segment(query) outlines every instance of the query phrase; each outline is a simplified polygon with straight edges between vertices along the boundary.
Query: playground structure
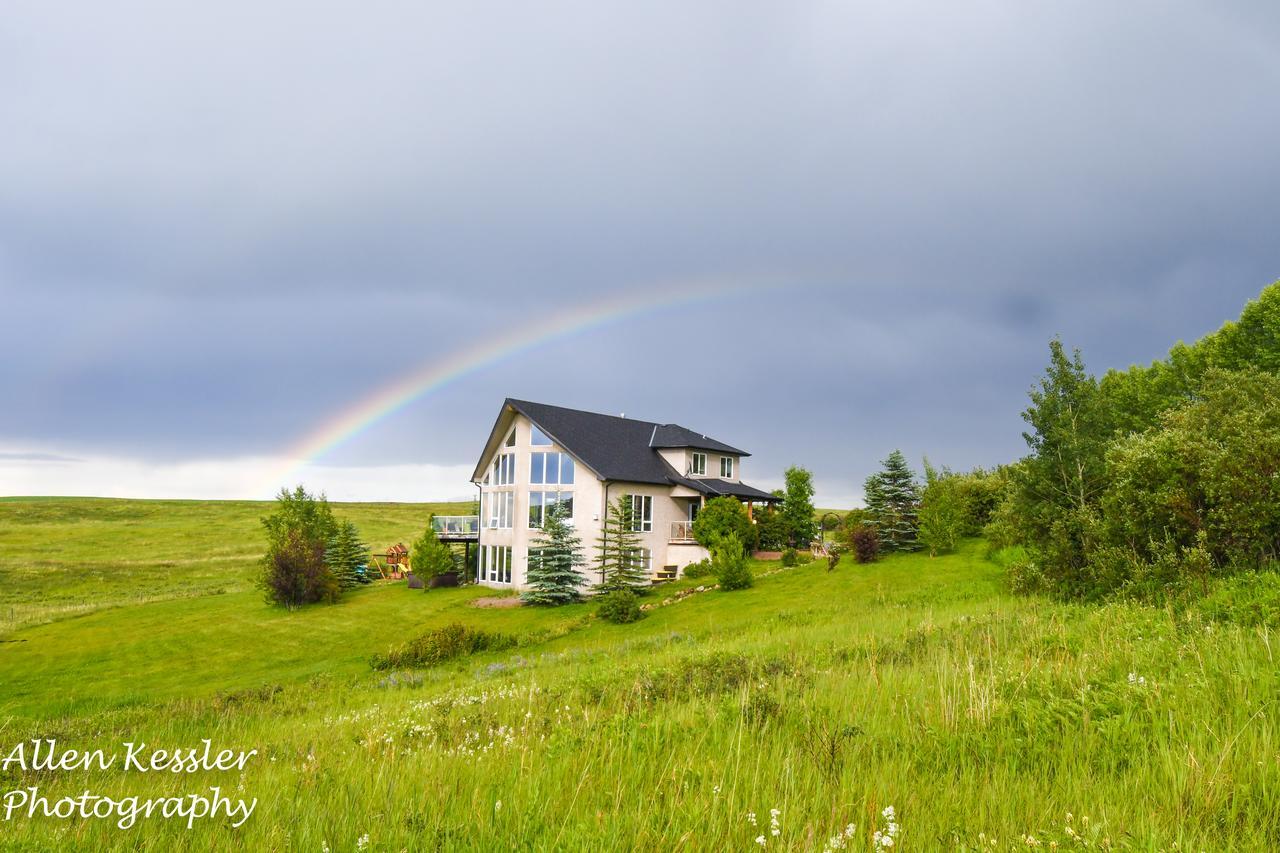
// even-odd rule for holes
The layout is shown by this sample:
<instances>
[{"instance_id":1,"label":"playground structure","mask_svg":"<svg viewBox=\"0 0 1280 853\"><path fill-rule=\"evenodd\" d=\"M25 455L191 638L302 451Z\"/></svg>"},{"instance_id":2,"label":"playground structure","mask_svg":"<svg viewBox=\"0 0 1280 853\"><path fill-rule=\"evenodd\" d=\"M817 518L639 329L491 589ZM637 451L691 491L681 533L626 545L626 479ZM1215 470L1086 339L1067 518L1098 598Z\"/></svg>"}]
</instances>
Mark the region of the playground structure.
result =
<instances>
[{"instance_id":1,"label":"playground structure","mask_svg":"<svg viewBox=\"0 0 1280 853\"><path fill-rule=\"evenodd\" d=\"M370 561L369 570L377 572L380 577L385 580L395 580L402 579L409 570L409 549L402 543L397 543L387 549L386 553L375 553L370 555Z\"/></svg>"}]
</instances>

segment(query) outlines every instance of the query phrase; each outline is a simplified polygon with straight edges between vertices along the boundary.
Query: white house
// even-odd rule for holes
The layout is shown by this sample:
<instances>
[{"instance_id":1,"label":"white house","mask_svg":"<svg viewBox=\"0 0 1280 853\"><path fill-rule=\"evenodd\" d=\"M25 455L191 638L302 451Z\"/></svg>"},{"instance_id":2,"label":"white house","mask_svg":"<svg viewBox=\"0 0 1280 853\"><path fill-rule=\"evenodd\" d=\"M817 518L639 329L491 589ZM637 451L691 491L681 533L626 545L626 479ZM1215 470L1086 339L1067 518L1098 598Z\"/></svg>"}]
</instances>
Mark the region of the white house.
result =
<instances>
[{"instance_id":1,"label":"white house","mask_svg":"<svg viewBox=\"0 0 1280 853\"><path fill-rule=\"evenodd\" d=\"M525 584L530 544L536 544L547 508L560 504L583 540L589 582L599 580L591 571L606 505L631 494L636 528L642 543L641 557L655 579L676 577L682 567L705 558L708 552L693 539L692 522L706 499L727 494L748 504L777 502L779 498L741 482L741 464L748 453L684 427L600 414L508 398L504 403L471 478L480 490L478 581L489 586L522 588Z\"/></svg>"}]
</instances>

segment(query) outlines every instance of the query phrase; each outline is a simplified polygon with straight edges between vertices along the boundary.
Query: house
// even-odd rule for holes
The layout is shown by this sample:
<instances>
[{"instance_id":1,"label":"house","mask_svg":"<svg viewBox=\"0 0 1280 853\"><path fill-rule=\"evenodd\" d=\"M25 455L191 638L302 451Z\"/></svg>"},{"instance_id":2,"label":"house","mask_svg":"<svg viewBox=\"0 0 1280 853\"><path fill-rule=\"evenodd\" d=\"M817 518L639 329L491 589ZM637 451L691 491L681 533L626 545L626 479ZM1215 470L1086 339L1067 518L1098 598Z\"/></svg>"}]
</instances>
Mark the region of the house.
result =
<instances>
[{"instance_id":1,"label":"house","mask_svg":"<svg viewBox=\"0 0 1280 853\"><path fill-rule=\"evenodd\" d=\"M683 567L709 556L693 538L692 522L707 499L726 494L751 505L780 501L771 494L741 482L741 468L747 452L682 426L608 415L507 398L503 404L471 479L480 491L477 579L485 585L520 588L525 584L530 546L536 547L542 521L549 508L560 505L583 541L589 582L600 580L591 570L607 505L626 495L631 495L636 529L642 543L641 560L653 578L675 578Z\"/></svg>"}]
</instances>

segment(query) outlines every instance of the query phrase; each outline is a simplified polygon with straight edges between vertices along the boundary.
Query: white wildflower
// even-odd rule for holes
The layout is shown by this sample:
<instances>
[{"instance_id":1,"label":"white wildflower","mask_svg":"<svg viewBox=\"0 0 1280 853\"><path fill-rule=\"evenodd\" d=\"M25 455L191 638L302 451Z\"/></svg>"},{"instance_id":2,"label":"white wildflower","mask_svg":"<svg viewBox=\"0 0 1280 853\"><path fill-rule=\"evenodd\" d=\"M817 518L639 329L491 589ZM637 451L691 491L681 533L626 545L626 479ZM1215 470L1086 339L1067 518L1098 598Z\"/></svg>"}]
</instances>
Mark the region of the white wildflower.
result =
<instances>
[{"instance_id":1,"label":"white wildflower","mask_svg":"<svg viewBox=\"0 0 1280 853\"><path fill-rule=\"evenodd\" d=\"M762 847L766 846L766 841L765 836L761 835L755 839L756 844Z\"/></svg>"},{"instance_id":2,"label":"white wildflower","mask_svg":"<svg viewBox=\"0 0 1280 853\"><path fill-rule=\"evenodd\" d=\"M369 846L370 840L369 834L365 833L357 839L356 844L357 850L364 850Z\"/></svg>"}]
</instances>

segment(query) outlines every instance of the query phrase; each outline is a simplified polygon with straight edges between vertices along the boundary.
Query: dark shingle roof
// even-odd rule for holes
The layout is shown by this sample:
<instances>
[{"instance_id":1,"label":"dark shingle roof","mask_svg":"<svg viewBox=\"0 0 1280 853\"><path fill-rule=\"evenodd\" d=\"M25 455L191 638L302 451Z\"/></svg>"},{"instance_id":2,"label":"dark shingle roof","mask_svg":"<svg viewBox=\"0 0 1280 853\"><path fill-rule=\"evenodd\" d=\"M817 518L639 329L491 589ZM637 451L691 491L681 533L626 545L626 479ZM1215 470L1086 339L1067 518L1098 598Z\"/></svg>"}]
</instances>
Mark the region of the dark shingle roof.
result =
<instances>
[{"instance_id":1,"label":"dark shingle roof","mask_svg":"<svg viewBox=\"0 0 1280 853\"><path fill-rule=\"evenodd\" d=\"M692 478L677 478L677 482L711 497L726 495L762 502L779 502L783 500L772 494L740 482L731 482L716 478L690 479Z\"/></svg>"},{"instance_id":2,"label":"dark shingle roof","mask_svg":"<svg viewBox=\"0 0 1280 853\"><path fill-rule=\"evenodd\" d=\"M680 426L589 412L527 401L508 399L504 402L534 422L557 443L572 453L604 479L643 483L666 484L685 482L672 467L663 460L656 448L692 447L745 456L745 452Z\"/></svg>"}]
</instances>

